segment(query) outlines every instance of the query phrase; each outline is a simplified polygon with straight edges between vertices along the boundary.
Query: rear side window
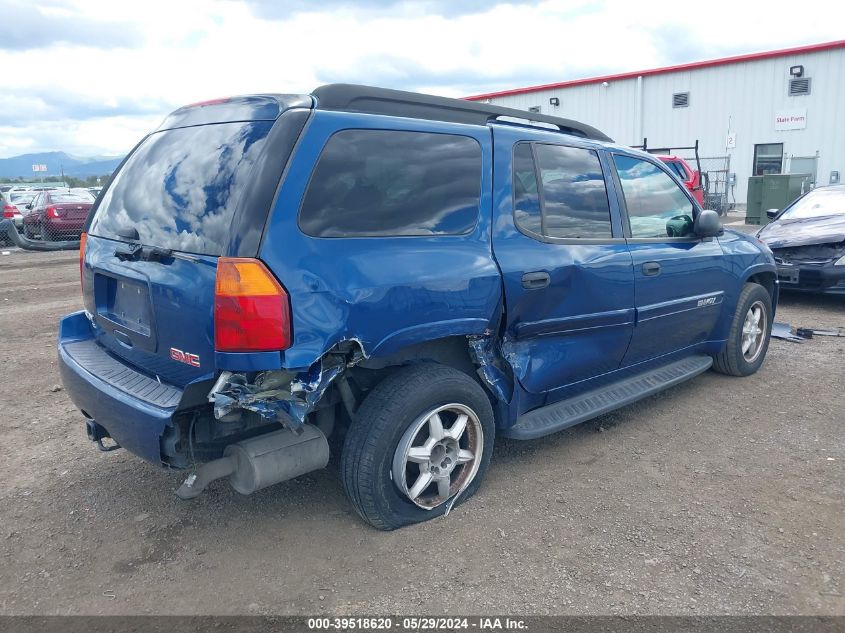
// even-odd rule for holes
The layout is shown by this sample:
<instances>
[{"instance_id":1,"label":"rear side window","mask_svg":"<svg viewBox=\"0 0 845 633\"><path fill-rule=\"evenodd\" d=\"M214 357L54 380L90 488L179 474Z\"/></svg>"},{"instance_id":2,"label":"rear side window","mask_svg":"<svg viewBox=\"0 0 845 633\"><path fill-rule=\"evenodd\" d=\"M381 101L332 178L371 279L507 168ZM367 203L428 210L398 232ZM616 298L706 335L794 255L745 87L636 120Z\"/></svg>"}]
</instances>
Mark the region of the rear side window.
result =
<instances>
[{"instance_id":1,"label":"rear side window","mask_svg":"<svg viewBox=\"0 0 845 633\"><path fill-rule=\"evenodd\" d=\"M314 170L300 210L299 226L307 235L325 238L448 235L468 233L475 226L479 211L482 166L481 147L475 139L458 135L386 130L344 130L333 135L324 148Z\"/></svg>"},{"instance_id":2,"label":"rear side window","mask_svg":"<svg viewBox=\"0 0 845 633\"><path fill-rule=\"evenodd\" d=\"M540 202L535 167L533 159L531 146L526 143L520 143L514 147L513 168L513 187L515 220L518 225L533 233L542 234L542 224Z\"/></svg>"},{"instance_id":3,"label":"rear side window","mask_svg":"<svg viewBox=\"0 0 845 633\"><path fill-rule=\"evenodd\" d=\"M537 183L529 144L523 143L516 146L514 152L514 181L515 221L523 229L547 237L571 239L599 239L612 237L610 210L604 177L597 153L588 149L554 145L534 144L541 185L541 201L534 202L536 195L532 198L526 188L532 186L536 189Z\"/></svg>"},{"instance_id":4,"label":"rear side window","mask_svg":"<svg viewBox=\"0 0 845 633\"><path fill-rule=\"evenodd\" d=\"M186 252L218 256L224 254L228 245L235 209L242 194L250 185L250 174L258 161L272 121L211 124L167 130L153 134L146 138L129 158L104 194L90 228L90 234L119 240L118 230L136 228L143 244Z\"/></svg>"}]
</instances>

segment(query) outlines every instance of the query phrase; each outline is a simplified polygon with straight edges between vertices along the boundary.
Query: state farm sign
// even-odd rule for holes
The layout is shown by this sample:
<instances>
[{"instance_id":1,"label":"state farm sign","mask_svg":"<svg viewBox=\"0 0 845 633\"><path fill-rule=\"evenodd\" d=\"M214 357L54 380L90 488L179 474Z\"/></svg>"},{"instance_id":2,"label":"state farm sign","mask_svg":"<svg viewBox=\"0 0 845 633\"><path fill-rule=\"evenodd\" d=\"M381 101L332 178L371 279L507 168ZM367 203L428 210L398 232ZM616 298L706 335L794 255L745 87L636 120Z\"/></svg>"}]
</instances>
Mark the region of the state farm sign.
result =
<instances>
[{"instance_id":1,"label":"state farm sign","mask_svg":"<svg viewBox=\"0 0 845 633\"><path fill-rule=\"evenodd\" d=\"M775 114L775 130L793 130L806 128L807 115L806 108L802 109L778 111Z\"/></svg>"}]
</instances>

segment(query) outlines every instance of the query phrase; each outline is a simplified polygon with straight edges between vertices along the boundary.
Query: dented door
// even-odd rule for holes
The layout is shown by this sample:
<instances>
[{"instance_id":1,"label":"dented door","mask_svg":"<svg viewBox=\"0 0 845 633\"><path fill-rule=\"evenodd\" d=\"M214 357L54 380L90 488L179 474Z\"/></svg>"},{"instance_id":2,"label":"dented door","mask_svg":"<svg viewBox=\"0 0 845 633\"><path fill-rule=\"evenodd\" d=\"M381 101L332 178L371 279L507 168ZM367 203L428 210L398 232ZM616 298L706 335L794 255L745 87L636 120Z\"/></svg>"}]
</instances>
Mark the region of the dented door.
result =
<instances>
[{"instance_id":1,"label":"dented door","mask_svg":"<svg viewBox=\"0 0 845 633\"><path fill-rule=\"evenodd\" d=\"M616 197L611 187L603 185L607 167L601 149L550 132L548 142L524 143L518 129L495 129L495 208L498 214L495 225L493 249L503 276L507 324L502 349L522 387L530 393L544 393L618 369L632 335L634 319L634 292L631 256L622 237ZM585 237L561 237L568 233ZM566 216L577 217L572 223Z\"/></svg>"}]
</instances>

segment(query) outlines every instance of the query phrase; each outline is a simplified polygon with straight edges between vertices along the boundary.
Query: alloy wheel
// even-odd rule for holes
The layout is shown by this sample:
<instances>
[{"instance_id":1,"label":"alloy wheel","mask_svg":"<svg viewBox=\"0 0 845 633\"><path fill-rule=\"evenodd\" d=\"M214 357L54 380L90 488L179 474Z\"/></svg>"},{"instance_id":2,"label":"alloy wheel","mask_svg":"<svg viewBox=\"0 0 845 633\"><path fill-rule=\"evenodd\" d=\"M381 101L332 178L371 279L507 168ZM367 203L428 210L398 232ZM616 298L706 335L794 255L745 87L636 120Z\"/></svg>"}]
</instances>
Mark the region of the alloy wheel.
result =
<instances>
[{"instance_id":1,"label":"alloy wheel","mask_svg":"<svg viewBox=\"0 0 845 633\"><path fill-rule=\"evenodd\" d=\"M768 321L766 317L766 309L763 303L758 300L753 303L749 308L744 321L742 329L742 339L741 350L744 358L747 362L752 363L756 360L762 350L766 335L768 325Z\"/></svg>"},{"instance_id":2,"label":"alloy wheel","mask_svg":"<svg viewBox=\"0 0 845 633\"><path fill-rule=\"evenodd\" d=\"M425 413L412 423L400 440L394 455L392 475L394 482L402 493L417 506L429 510L436 508L467 488L477 474L482 457L483 441L483 432L481 423L474 411L462 404L452 403L435 408Z\"/></svg>"}]
</instances>

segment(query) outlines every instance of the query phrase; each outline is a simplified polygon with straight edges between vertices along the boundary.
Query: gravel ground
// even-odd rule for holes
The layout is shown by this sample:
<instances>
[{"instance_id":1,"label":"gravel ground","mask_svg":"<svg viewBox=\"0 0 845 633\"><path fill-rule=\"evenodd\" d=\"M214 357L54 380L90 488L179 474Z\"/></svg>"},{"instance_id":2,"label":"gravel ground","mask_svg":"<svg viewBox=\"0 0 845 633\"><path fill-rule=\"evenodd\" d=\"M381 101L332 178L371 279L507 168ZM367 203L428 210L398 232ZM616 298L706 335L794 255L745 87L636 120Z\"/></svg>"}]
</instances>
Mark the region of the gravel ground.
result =
<instances>
[{"instance_id":1,"label":"gravel ground","mask_svg":"<svg viewBox=\"0 0 845 633\"><path fill-rule=\"evenodd\" d=\"M58 316L80 307L77 254L13 252L0 258L0 357L5 358L0 431L0 614L339 614L406 613L660 614L845 614L845 491L845 339L817 338L800 345L774 340L761 372L739 380L711 373L629 407L554 436L526 443L498 439L489 476L477 495L445 518L387 534L362 524L343 497L335 473L324 471L243 498L218 481L201 499L183 503L173 496L181 475L153 467L122 451L102 454L84 437L83 418L60 388L54 345ZM845 298L785 296L777 317L799 326L845 326Z\"/></svg>"}]
</instances>

